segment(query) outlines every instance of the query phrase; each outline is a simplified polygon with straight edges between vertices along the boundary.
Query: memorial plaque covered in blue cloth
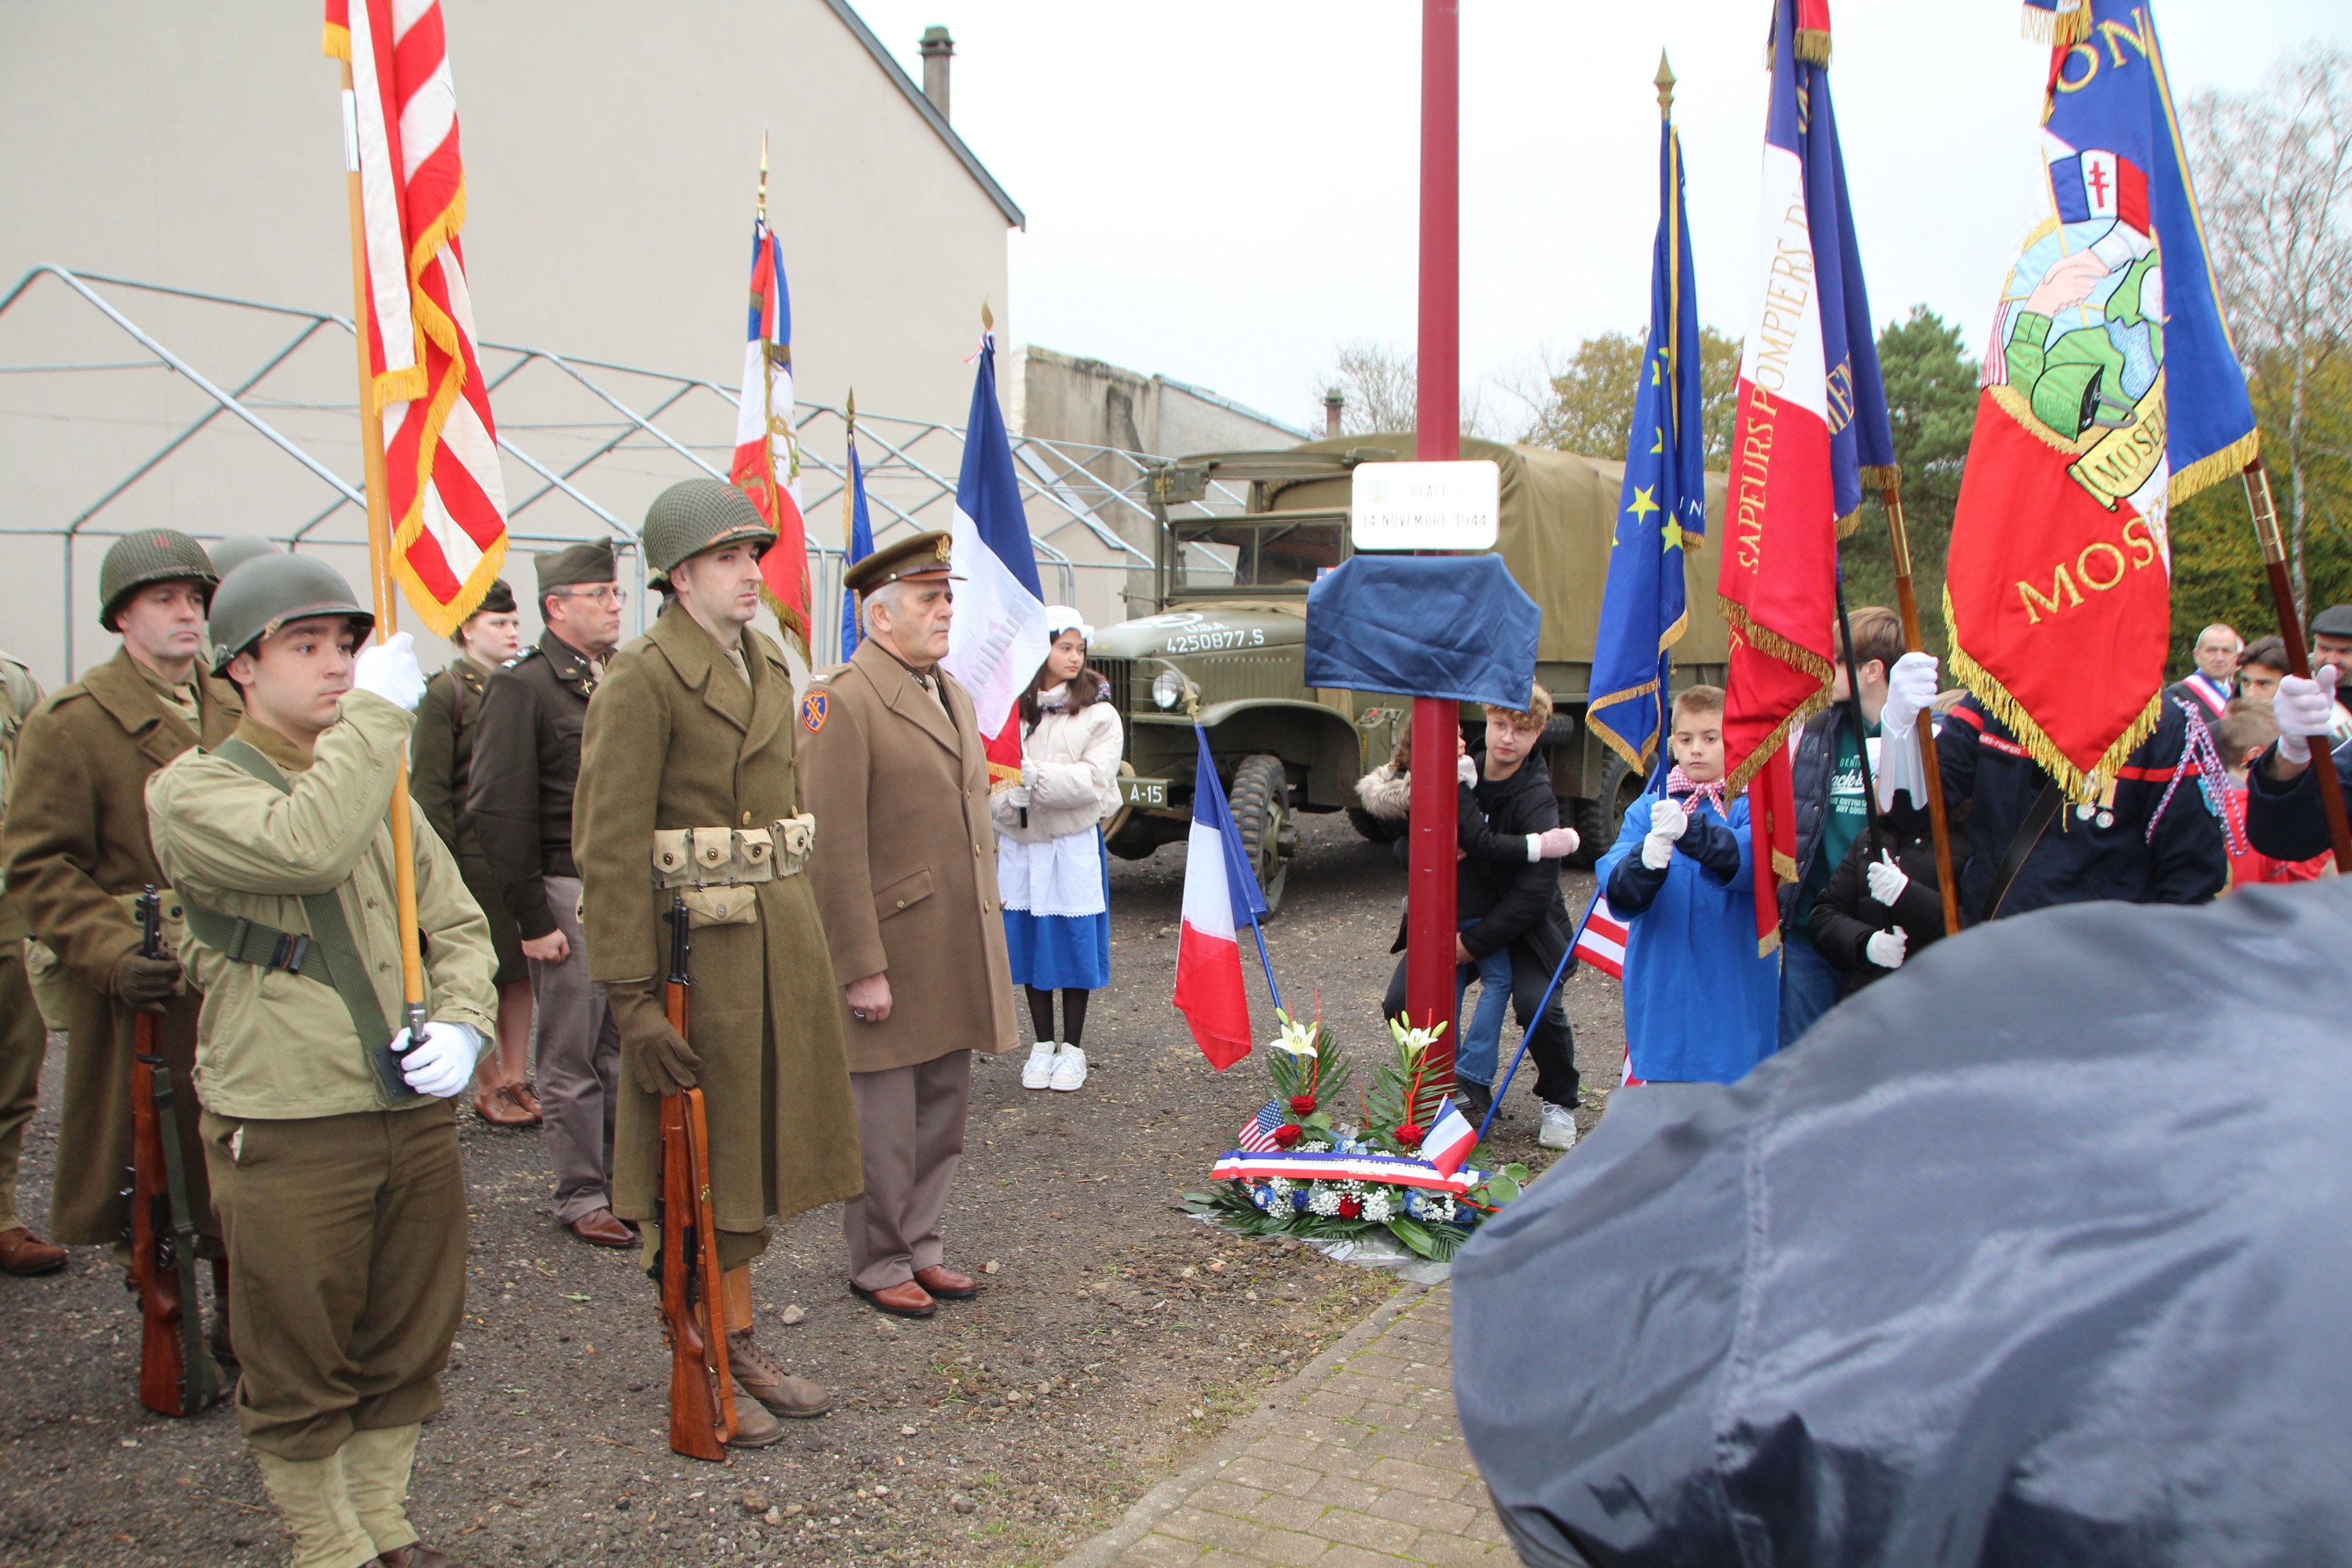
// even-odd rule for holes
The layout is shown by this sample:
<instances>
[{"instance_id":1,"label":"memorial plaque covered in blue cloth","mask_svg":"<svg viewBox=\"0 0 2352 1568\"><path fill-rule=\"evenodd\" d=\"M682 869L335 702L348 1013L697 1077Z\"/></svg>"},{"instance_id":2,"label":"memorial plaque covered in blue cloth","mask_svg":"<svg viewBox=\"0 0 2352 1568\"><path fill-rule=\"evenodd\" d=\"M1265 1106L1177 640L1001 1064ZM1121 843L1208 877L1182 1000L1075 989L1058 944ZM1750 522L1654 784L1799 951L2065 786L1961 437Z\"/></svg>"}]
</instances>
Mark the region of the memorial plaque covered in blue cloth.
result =
<instances>
[{"instance_id":1,"label":"memorial plaque covered in blue cloth","mask_svg":"<svg viewBox=\"0 0 2352 1568\"><path fill-rule=\"evenodd\" d=\"M1500 555L1487 554L1446 557L1354 556L1316 583L1308 594L1304 677L1310 687L1454 699L1524 710L1529 703L1542 612L1511 577Z\"/></svg>"}]
</instances>

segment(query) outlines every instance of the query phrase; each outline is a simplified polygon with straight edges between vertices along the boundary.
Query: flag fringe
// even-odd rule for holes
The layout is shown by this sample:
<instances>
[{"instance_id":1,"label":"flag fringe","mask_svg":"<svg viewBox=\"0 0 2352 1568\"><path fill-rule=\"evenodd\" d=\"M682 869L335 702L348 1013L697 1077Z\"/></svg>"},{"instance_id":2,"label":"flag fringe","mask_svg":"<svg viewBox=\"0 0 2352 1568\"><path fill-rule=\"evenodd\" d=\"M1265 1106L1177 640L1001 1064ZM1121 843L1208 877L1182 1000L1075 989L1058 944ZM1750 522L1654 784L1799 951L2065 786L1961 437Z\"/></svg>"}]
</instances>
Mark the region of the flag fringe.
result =
<instances>
[{"instance_id":1,"label":"flag fringe","mask_svg":"<svg viewBox=\"0 0 2352 1568\"><path fill-rule=\"evenodd\" d=\"M1794 48L1795 58L1800 61L1825 68L1831 63L1832 39L1829 30L1800 28L1795 35Z\"/></svg>"},{"instance_id":2,"label":"flag fringe","mask_svg":"<svg viewBox=\"0 0 2352 1568\"><path fill-rule=\"evenodd\" d=\"M1762 958L1770 957L1778 952L1782 942L1782 932L1777 922L1770 931L1759 937L1758 943L1758 957Z\"/></svg>"},{"instance_id":3,"label":"flag fringe","mask_svg":"<svg viewBox=\"0 0 2352 1568\"><path fill-rule=\"evenodd\" d=\"M2168 493L2170 503L2176 505L2204 489L2235 477L2258 458L2260 451L2259 428L2251 430L2227 447L2195 462L2169 476Z\"/></svg>"},{"instance_id":4,"label":"flag fringe","mask_svg":"<svg viewBox=\"0 0 2352 1568\"><path fill-rule=\"evenodd\" d=\"M2062 9L2053 9L2032 4L2022 5L2021 21L2021 36L2029 41L2054 47L2070 46L2088 39L2091 28L2091 6L2086 3Z\"/></svg>"},{"instance_id":5,"label":"flag fringe","mask_svg":"<svg viewBox=\"0 0 2352 1568\"><path fill-rule=\"evenodd\" d=\"M1890 489L1899 489L1903 472L1899 464L1863 466L1859 470L1861 483L1867 489L1881 491Z\"/></svg>"},{"instance_id":6,"label":"flag fringe","mask_svg":"<svg viewBox=\"0 0 2352 1568\"><path fill-rule=\"evenodd\" d=\"M1610 693L1588 703L1586 720L1589 728L1612 751L1625 761L1629 766L1646 774L1655 754L1657 738L1654 736L1647 744L1638 747L1617 732L1597 714L1601 707L1617 705L1659 690L1659 683L1654 679L1638 687Z\"/></svg>"},{"instance_id":7,"label":"flag fringe","mask_svg":"<svg viewBox=\"0 0 2352 1568\"><path fill-rule=\"evenodd\" d=\"M761 598L776 617L782 631L797 643L804 661L814 662L807 619L798 611L782 602L763 582L760 591Z\"/></svg>"},{"instance_id":8,"label":"flag fringe","mask_svg":"<svg viewBox=\"0 0 2352 1568\"><path fill-rule=\"evenodd\" d=\"M1863 519L1862 510L1858 505L1855 510L1838 519L1834 525L1836 538L1842 541L1851 537L1860 529Z\"/></svg>"},{"instance_id":9,"label":"flag fringe","mask_svg":"<svg viewBox=\"0 0 2352 1568\"><path fill-rule=\"evenodd\" d=\"M1727 795L1741 792L1755 774L1786 742L1789 735L1800 723L1829 705L1829 690L1835 675L1830 659L1751 621L1743 603L1718 592L1718 605L1735 637L1744 639L1761 651L1819 679L1821 687L1795 709L1775 731L1772 740L1754 752L1726 776Z\"/></svg>"},{"instance_id":10,"label":"flag fringe","mask_svg":"<svg viewBox=\"0 0 2352 1568\"><path fill-rule=\"evenodd\" d=\"M1944 594L1944 614L1948 633L1950 671L2007 730L2075 805L2096 803L2102 791L2094 779L2114 780L2133 752L2155 732L2161 721L2164 699L2161 688L2087 773L2064 755L2020 701L1996 676L1974 660L1963 647L1948 586Z\"/></svg>"}]
</instances>

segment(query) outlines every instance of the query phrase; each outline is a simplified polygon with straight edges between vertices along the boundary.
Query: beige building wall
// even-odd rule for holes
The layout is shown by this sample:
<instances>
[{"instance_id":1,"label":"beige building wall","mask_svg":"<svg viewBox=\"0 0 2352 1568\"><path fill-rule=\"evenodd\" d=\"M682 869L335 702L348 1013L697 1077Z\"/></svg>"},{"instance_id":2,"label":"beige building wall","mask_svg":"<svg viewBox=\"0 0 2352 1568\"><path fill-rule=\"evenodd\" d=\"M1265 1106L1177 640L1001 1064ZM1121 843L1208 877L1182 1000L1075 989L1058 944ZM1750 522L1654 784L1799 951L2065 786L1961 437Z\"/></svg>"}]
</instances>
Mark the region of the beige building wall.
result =
<instances>
[{"instance_id":1,"label":"beige building wall","mask_svg":"<svg viewBox=\"0 0 2352 1568\"><path fill-rule=\"evenodd\" d=\"M770 206L793 288L796 387L803 400L836 404L853 384L865 408L961 425L983 300L1010 342L1005 235L1019 213L835 0L698 0L691 5L453 0L446 7L469 195L464 245L481 338L735 382L740 377L754 188L761 131L772 138ZM320 54L319 7L289 0L78 0L0 8L0 291L38 262L347 315L352 299L336 63ZM0 378L0 528L55 527L71 518L209 405L167 372L90 370ZM226 418L101 515L95 527L165 524L200 534L287 531L333 501L331 489ZM92 590L102 538L77 551L75 603L65 606L58 542L0 536L0 640L53 683L63 675L61 616L77 617L80 666L104 651ZM331 330L300 349L264 387L266 415L348 479L359 472L350 337ZM232 314L153 296L114 295L199 370L226 386L252 374L304 323ZM140 358L137 346L50 280L0 319L0 365L107 363ZM611 414L543 366L526 371L493 399L503 426L536 456L567 456L568 426ZM632 525L659 486L693 470L673 454L620 452L595 469L594 497ZM698 394L667 418L722 469L733 428L726 401ZM526 511L517 531L588 537L605 525L567 501ZM505 471L510 499L540 485L510 458ZM349 508L321 531L353 542L362 534ZM363 551L329 554L363 575ZM509 574L528 593L528 563Z\"/></svg>"}]
</instances>

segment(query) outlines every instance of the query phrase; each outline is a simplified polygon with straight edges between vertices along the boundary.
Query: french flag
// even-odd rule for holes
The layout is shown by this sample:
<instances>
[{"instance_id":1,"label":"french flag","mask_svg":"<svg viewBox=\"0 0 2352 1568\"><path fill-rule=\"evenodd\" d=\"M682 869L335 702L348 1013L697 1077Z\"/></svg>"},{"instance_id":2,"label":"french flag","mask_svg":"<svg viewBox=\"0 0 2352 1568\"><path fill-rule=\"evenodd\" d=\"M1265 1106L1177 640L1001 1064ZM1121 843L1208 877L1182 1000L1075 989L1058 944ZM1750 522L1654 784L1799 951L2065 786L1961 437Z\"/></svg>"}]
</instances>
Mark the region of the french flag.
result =
<instances>
[{"instance_id":1,"label":"french flag","mask_svg":"<svg viewBox=\"0 0 2352 1568\"><path fill-rule=\"evenodd\" d=\"M760 560L768 601L783 626L807 647L812 603L806 556L806 530L798 493L798 456L793 424L794 399L791 357L791 310L779 240L767 225L763 207L755 224L747 338L730 481L744 490L778 536Z\"/></svg>"},{"instance_id":2,"label":"french flag","mask_svg":"<svg viewBox=\"0 0 2352 1568\"><path fill-rule=\"evenodd\" d=\"M1625 948L1629 931L1622 920L1615 916L1603 896L1598 894L1578 935L1573 950L1577 959L1615 978L1622 980Z\"/></svg>"},{"instance_id":3,"label":"french flag","mask_svg":"<svg viewBox=\"0 0 2352 1568\"><path fill-rule=\"evenodd\" d=\"M1420 1156L1442 1173L1451 1175L1462 1165L1479 1142L1475 1127L1464 1116L1449 1097L1441 1100L1439 1111L1421 1146Z\"/></svg>"},{"instance_id":4,"label":"french flag","mask_svg":"<svg viewBox=\"0 0 2352 1568\"><path fill-rule=\"evenodd\" d=\"M954 508L950 544L954 569L960 578L945 666L971 695L986 747L992 783L1018 779L1023 763L1015 701L1043 663L1050 647L1041 586L1008 437L997 398L993 366L994 339L992 330L982 339Z\"/></svg>"},{"instance_id":5,"label":"french flag","mask_svg":"<svg viewBox=\"0 0 2352 1568\"><path fill-rule=\"evenodd\" d=\"M1266 910L1217 777L1203 730L1197 729L1196 780L1187 853L1174 1005L1184 1015L1197 1045L1218 1072L1250 1054L1252 1039L1237 931L1244 924L1254 924Z\"/></svg>"}]
</instances>

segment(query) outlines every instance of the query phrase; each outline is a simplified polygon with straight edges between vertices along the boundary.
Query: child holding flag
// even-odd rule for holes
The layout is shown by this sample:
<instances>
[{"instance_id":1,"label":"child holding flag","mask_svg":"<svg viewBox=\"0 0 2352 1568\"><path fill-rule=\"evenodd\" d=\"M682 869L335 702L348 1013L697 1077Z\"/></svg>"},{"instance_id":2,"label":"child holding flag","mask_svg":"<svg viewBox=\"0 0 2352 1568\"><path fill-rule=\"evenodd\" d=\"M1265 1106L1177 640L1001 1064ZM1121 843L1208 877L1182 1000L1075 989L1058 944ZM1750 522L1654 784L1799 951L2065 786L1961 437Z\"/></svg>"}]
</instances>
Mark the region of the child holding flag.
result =
<instances>
[{"instance_id":1,"label":"child holding flag","mask_svg":"<svg viewBox=\"0 0 2352 1568\"><path fill-rule=\"evenodd\" d=\"M1675 699L1670 743L1675 763L1663 788L1647 792L1627 811L1620 838L1596 868L1609 905L1628 925L1623 984L1628 1057L1626 1081L1736 1081L1778 1047L1779 973L1775 957L1758 953L1753 913L1748 800L1724 791L1723 689L1701 684L1685 689Z\"/></svg>"}]
</instances>

